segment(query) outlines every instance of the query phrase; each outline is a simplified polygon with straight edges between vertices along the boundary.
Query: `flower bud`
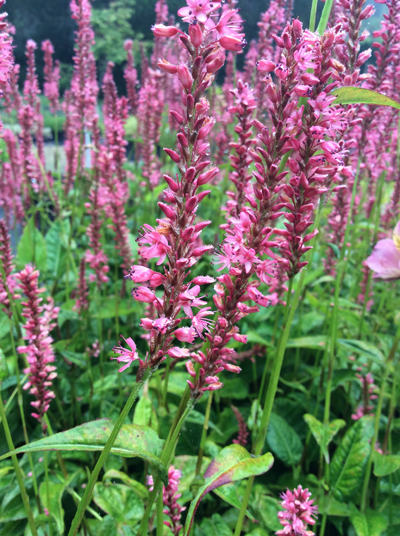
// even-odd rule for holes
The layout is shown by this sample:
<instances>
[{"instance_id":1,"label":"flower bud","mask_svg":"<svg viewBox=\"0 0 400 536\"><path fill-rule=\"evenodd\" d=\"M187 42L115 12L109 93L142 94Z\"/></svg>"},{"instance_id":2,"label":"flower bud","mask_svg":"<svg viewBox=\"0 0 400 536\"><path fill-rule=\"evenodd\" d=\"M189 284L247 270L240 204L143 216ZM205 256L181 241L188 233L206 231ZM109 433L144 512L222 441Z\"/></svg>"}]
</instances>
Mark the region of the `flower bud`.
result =
<instances>
[{"instance_id":1,"label":"flower bud","mask_svg":"<svg viewBox=\"0 0 400 536\"><path fill-rule=\"evenodd\" d=\"M193 83L193 79L191 74L188 69L187 66L183 65L179 65L177 71L178 73L178 77L182 85L186 90L191 89Z\"/></svg>"},{"instance_id":2,"label":"flower bud","mask_svg":"<svg viewBox=\"0 0 400 536\"><path fill-rule=\"evenodd\" d=\"M272 61L266 60L261 60L257 62L257 70L263 72L271 72L275 70L276 66Z\"/></svg>"},{"instance_id":3,"label":"flower bud","mask_svg":"<svg viewBox=\"0 0 400 536\"><path fill-rule=\"evenodd\" d=\"M175 163L179 163L181 160L180 156L174 151L170 149L166 148L164 148L164 150L170 157Z\"/></svg>"},{"instance_id":4,"label":"flower bud","mask_svg":"<svg viewBox=\"0 0 400 536\"><path fill-rule=\"evenodd\" d=\"M177 66L174 65L164 59L160 60L159 60L157 64L160 69L170 74L176 74L178 70Z\"/></svg>"},{"instance_id":5,"label":"flower bud","mask_svg":"<svg viewBox=\"0 0 400 536\"><path fill-rule=\"evenodd\" d=\"M248 43L243 39L243 34L238 34L238 36L226 35L222 37L219 41L220 45L225 49L231 51L241 52L243 47Z\"/></svg>"},{"instance_id":6,"label":"flower bud","mask_svg":"<svg viewBox=\"0 0 400 536\"><path fill-rule=\"evenodd\" d=\"M175 36L178 32L179 30L176 28L172 26L166 26L162 24L156 24L151 28L155 36L162 37L171 37Z\"/></svg>"},{"instance_id":7,"label":"flower bud","mask_svg":"<svg viewBox=\"0 0 400 536\"><path fill-rule=\"evenodd\" d=\"M202 44L203 40L203 34L199 25L198 24L194 24L189 26L189 34L192 44L197 48Z\"/></svg>"},{"instance_id":8,"label":"flower bud","mask_svg":"<svg viewBox=\"0 0 400 536\"><path fill-rule=\"evenodd\" d=\"M173 192L177 192L179 190L179 186L172 178L167 175L164 175L164 178L170 188Z\"/></svg>"}]
</instances>

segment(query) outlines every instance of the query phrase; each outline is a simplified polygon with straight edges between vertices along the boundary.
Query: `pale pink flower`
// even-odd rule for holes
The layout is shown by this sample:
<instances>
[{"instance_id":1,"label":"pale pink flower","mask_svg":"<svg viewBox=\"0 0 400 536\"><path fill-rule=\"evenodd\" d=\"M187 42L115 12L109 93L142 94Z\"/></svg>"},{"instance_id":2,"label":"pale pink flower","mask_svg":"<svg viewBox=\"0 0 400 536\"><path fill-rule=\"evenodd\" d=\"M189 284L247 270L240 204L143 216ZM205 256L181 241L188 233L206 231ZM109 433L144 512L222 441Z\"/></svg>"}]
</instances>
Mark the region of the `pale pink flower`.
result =
<instances>
[{"instance_id":1,"label":"pale pink flower","mask_svg":"<svg viewBox=\"0 0 400 536\"><path fill-rule=\"evenodd\" d=\"M119 354L118 357L113 357L110 359L115 359L118 363L122 362L127 363L118 370L121 372L128 368L133 362L137 360L140 362L142 362L139 358L139 356L136 350L136 344L130 336L126 339L123 337L126 343L130 349L126 349L120 345L119 346L115 346L113 350L117 354Z\"/></svg>"},{"instance_id":2,"label":"pale pink flower","mask_svg":"<svg viewBox=\"0 0 400 536\"><path fill-rule=\"evenodd\" d=\"M209 16L209 14L216 10L221 6L221 2L217 2L206 0L187 0L187 7L182 8L178 10L178 15L183 18L184 22L190 22L195 19L202 23L206 22Z\"/></svg>"},{"instance_id":3,"label":"pale pink flower","mask_svg":"<svg viewBox=\"0 0 400 536\"><path fill-rule=\"evenodd\" d=\"M379 240L375 246L371 255L366 259L365 263L374 273L374 278L380 278L386 280L391 280L400 278L400 222L398 222L393 232L393 237L391 240L390 238Z\"/></svg>"}]
</instances>

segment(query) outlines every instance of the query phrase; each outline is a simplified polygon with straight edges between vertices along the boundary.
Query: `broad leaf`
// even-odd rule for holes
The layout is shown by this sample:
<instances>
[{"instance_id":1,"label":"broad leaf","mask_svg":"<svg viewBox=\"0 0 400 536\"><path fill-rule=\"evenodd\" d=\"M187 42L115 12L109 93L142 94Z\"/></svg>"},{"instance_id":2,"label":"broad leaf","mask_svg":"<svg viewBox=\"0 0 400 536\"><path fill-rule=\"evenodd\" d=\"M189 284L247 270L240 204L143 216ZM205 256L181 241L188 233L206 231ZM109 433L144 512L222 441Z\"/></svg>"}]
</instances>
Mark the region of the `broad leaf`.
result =
<instances>
[{"instance_id":1,"label":"broad leaf","mask_svg":"<svg viewBox=\"0 0 400 536\"><path fill-rule=\"evenodd\" d=\"M226 484L246 478L263 474L270 469L274 461L272 455L269 453L259 457L252 457L245 448L237 444L233 444L221 450L219 454L210 464L204 475L205 481L204 485L200 488L196 497L191 503L187 517L184 534L189 535L196 510L204 496L211 491Z\"/></svg>"},{"instance_id":2,"label":"broad leaf","mask_svg":"<svg viewBox=\"0 0 400 536\"><path fill-rule=\"evenodd\" d=\"M289 339L287 344L287 348L299 348L320 349L324 349L326 343L327 337L324 335L315 335L317 336L299 337L301 338Z\"/></svg>"},{"instance_id":3,"label":"broad leaf","mask_svg":"<svg viewBox=\"0 0 400 536\"><path fill-rule=\"evenodd\" d=\"M227 523L223 519L219 514L214 514L209 518L203 519L200 528L199 533L202 536L232 536L232 531Z\"/></svg>"},{"instance_id":4,"label":"broad leaf","mask_svg":"<svg viewBox=\"0 0 400 536\"><path fill-rule=\"evenodd\" d=\"M123 472L119 471L115 469L110 469L104 474L103 478L103 482L111 480L114 485L116 479L120 480L134 491L139 498L143 499L147 499L149 494L148 489L144 485L137 481L131 478Z\"/></svg>"},{"instance_id":5,"label":"broad leaf","mask_svg":"<svg viewBox=\"0 0 400 536\"><path fill-rule=\"evenodd\" d=\"M335 453L332 460L330 472L330 481L334 496L341 501L351 497L360 487L363 477L364 471L370 452L370 441L373 435L373 421L371 417L364 417L354 424L346 433Z\"/></svg>"},{"instance_id":6,"label":"broad leaf","mask_svg":"<svg viewBox=\"0 0 400 536\"><path fill-rule=\"evenodd\" d=\"M114 424L110 419L100 419L83 424L67 431L58 433L21 447L12 452L16 454L47 450L74 451L102 451L112 431ZM123 425L111 451L111 453L127 457L140 457L149 463L158 471L163 481L167 482L167 472L163 463L158 457L161 451L163 443L152 429L145 427L139 427L135 425ZM0 460L8 457L12 454L10 452L0 457Z\"/></svg>"},{"instance_id":7,"label":"broad leaf","mask_svg":"<svg viewBox=\"0 0 400 536\"><path fill-rule=\"evenodd\" d=\"M396 471L400 468L400 455L383 455L376 451L374 453L374 475L378 477L382 477L390 474Z\"/></svg>"},{"instance_id":8,"label":"broad leaf","mask_svg":"<svg viewBox=\"0 0 400 536\"><path fill-rule=\"evenodd\" d=\"M382 532L386 530L387 526L387 522L383 515L377 511L369 510L364 513L359 512L354 506L353 508L353 512L350 517L350 519L354 527L357 536L380 536Z\"/></svg>"},{"instance_id":9,"label":"broad leaf","mask_svg":"<svg viewBox=\"0 0 400 536\"><path fill-rule=\"evenodd\" d=\"M53 276L57 276L60 264L62 245L66 245L68 241L67 230L69 234L69 221L67 220L63 221L62 228L59 219L52 224L45 237L45 241L47 246L47 268L49 272L53 274Z\"/></svg>"},{"instance_id":10,"label":"broad leaf","mask_svg":"<svg viewBox=\"0 0 400 536\"><path fill-rule=\"evenodd\" d=\"M326 463L330 463L328 447L331 441L341 428L345 426L346 422L340 419L335 420L327 425L324 424L317 419L311 414L305 414L304 417L305 422L307 423L317 443L320 447L322 451L326 461Z\"/></svg>"},{"instance_id":11,"label":"broad leaf","mask_svg":"<svg viewBox=\"0 0 400 536\"><path fill-rule=\"evenodd\" d=\"M232 483L233 484L227 484L220 488L213 490L214 493L226 502L235 508L241 511L242 504L238 497L236 485ZM246 513L247 517L252 520L254 519L250 512L247 509Z\"/></svg>"},{"instance_id":12,"label":"broad leaf","mask_svg":"<svg viewBox=\"0 0 400 536\"><path fill-rule=\"evenodd\" d=\"M57 526L58 534L63 535L64 533L64 511L62 507L62 496L65 490L66 483L55 483L50 481L48 485L49 487L47 494L47 489L46 482L42 482L39 491L40 499L43 505L48 511L50 515L54 517Z\"/></svg>"},{"instance_id":13,"label":"broad leaf","mask_svg":"<svg viewBox=\"0 0 400 536\"><path fill-rule=\"evenodd\" d=\"M274 454L288 466L293 466L299 463L303 450L303 446L299 436L291 426L281 417L273 413L271 416L267 433L267 441Z\"/></svg>"},{"instance_id":14,"label":"broad leaf","mask_svg":"<svg viewBox=\"0 0 400 536\"><path fill-rule=\"evenodd\" d=\"M152 402L147 396L142 396L137 403L135 407L134 415L133 420L133 424L140 426L148 426L157 431L158 429L158 422L157 415Z\"/></svg>"},{"instance_id":15,"label":"broad leaf","mask_svg":"<svg viewBox=\"0 0 400 536\"><path fill-rule=\"evenodd\" d=\"M365 104L383 106L389 106L400 110L400 102L397 101L378 92L364 88L347 86L333 90L331 94L337 96L333 104Z\"/></svg>"},{"instance_id":16,"label":"broad leaf","mask_svg":"<svg viewBox=\"0 0 400 536\"><path fill-rule=\"evenodd\" d=\"M37 269L42 272L47 271L47 249L45 240L39 230L35 226L32 217L25 228L21 238L18 244L16 262L17 260L17 268L20 270L24 268L26 264L34 264Z\"/></svg>"},{"instance_id":17,"label":"broad leaf","mask_svg":"<svg viewBox=\"0 0 400 536\"><path fill-rule=\"evenodd\" d=\"M103 510L114 518L116 521L121 522L136 520L137 521L143 517L144 511L143 502L130 487L122 484L118 484L106 485L102 483L97 483L94 488L93 497L94 502Z\"/></svg>"}]
</instances>

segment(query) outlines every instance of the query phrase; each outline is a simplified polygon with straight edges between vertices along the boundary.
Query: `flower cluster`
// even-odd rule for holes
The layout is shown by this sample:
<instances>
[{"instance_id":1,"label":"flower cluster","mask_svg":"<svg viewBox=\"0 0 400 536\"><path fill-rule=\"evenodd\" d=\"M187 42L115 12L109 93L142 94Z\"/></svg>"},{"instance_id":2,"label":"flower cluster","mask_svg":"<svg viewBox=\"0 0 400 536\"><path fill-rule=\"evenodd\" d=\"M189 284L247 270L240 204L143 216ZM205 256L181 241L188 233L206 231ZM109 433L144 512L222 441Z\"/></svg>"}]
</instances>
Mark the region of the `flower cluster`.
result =
<instances>
[{"instance_id":1,"label":"flower cluster","mask_svg":"<svg viewBox=\"0 0 400 536\"><path fill-rule=\"evenodd\" d=\"M163 513L169 517L170 521L164 521L165 525L170 528L174 536L178 536L182 528L182 525L180 521L182 512L187 509L178 503L178 499L182 496L178 491L179 483L182 475L181 471L177 470L174 466L170 466L168 472L168 485L163 487L163 502L164 508ZM153 489L153 476L147 476L147 484L151 492Z\"/></svg>"},{"instance_id":2,"label":"flower cluster","mask_svg":"<svg viewBox=\"0 0 400 536\"><path fill-rule=\"evenodd\" d=\"M256 108L256 103L253 90L246 84L239 80L236 89L230 91L235 98L235 104L229 108L229 112L236 117L235 131L238 136L238 141L229 143L229 146L234 149L236 154L230 154L230 160L234 171L230 173L229 177L236 187L237 193L227 192L227 194L231 199L227 202L227 207L229 214L238 216L242 209L246 196L253 196L250 181L252 176L249 168L252 162L252 159L249 154L249 149L256 143L252 136L252 116Z\"/></svg>"},{"instance_id":3,"label":"flower cluster","mask_svg":"<svg viewBox=\"0 0 400 536\"><path fill-rule=\"evenodd\" d=\"M43 300L40 296L45 289L38 287L39 272L32 265L28 265L15 276L19 283L19 287L25 295L27 300L22 303L23 307L22 316L27 320L24 325L26 345L18 347L18 352L26 354L28 366L23 372L28 375L28 382L24 385L24 389L29 389L31 394L37 399L30 404L36 409L32 416L40 420L44 432L47 427L43 418L49 407L51 399L55 396L51 389L52 381L56 376L56 367L52 364L55 360L50 332L55 325L53 321L57 318L59 308L55 307L52 299L48 299L48 304L40 305Z\"/></svg>"},{"instance_id":4,"label":"flower cluster","mask_svg":"<svg viewBox=\"0 0 400 536\"><path fill-rule=\"evenodd\" d=\"M313 505L314 500L310 499L311 494L307 489L303 489L300 485L292 491L288 490L281 494L283 511L278 512L278 519L284 528L276 532L276 536L314 536L314 532L307 530L307 525L314 525L317 511L317 507Z\"/></svg>"},{"instance_id":5,"label":"flower cluster","mask_svg":"<svg viewBox=\"0 0 400 536\"><path fill-rule=\"evenodd\" d=\"M173 358L189 357L190 349L173 346L174 339L191 344L196 337L204 337L204 332L210 329L211 322L207 317L213 314L200 294L201 285L212 283L214 279L208 276L198 276L187 282L191 269L203 255L212 250L213 246L197 245L201 232L210 222L195 222L196 214L200 203L209 192L199 190L216 176L218 169L214 167L209 168L211 162L207 159L209 144L206 139L214 124L214 119L208 116L209 103L203 95L214 81L215 73L224 65L225 53L221 41L230 19L226 17L221 21L208 19L208 24L198 23L190 25L188 35L172 26L157 25L152 29L156 35L168 37L178 36L189 55L187 62L175 65L161 58L157 65L165 72L174 75L180 83L183 109L180 113L174 110L170 113L181 128L177 136L178 150L165 149L166 153L178 167L179 173L176 177L163 176L168 186L164 193L164 199L157 204L165 217L157 220L158 226L144 225L138 239L140 256L145 260L157 259L157 266L168 260L163 273L156 272L146 266L136 265L131 268L129 278L138 285L132 290L132 296L139 301L153 304L157 312L157 319L143 318L140 325L150 333L148 358L139 362L138 380L143 376L145 368L155 369L168 355ZM189 319L190 326L177 328L184 318ZM164 287L162 295L156 295L155 289L160 286ZM132 360L132 352L127 351L126 358ZM125 354L120 354L119 360L123 360ZM185 314L183 318L179 316L181 312ZM209 2L202 5L209 7Z\"/></svg>"},{"instance_id":6,"label":"flower cluster","mask_svg":"<svg viewBox=\"0 0 400 536\"><path fill-rule=\"evenodd\" d=\"M52 113L56 113L59 108L59 91L60 69L60 64L57 59L53 66L53 60L54 48L51 41L47 40L42 43L42 50L44 53L44 95L48 98L50 105L50 109Z\"/></svg>"},{"instance_id":7,"label":"flower cluster","mask_svg":"<svg viewBox=\"0 0 400 536\"><path fill-rule=\"evenodd\" d=\"M2 87L8 84L9 77L13 67L12 40L10 34L8 30L8 26L6 21L7 13L1 13L0 16L0 99L2 96ZM5 3L5 0L0 0L0 8L2 8ZM0 120L0 130L1 132L2 124Z\"/></svg>"},{"instance_id":8,"label":"flower cluster","mask_svg":"<svg viewBox=\"0 0 400 536\"><path fill-rule=\"evenodd\" d=\"M15 277L13 273L14 268L9 233L4 220L0 220L0 302L2 306L2 309L10 319L12 315L12 307L10 302L10 298L15 299L19 297L15 292L15 285L16 287Z\"/></svg>"},{"instance_id":9,"label":"flower cluster","mask_svg":"<svg viewBox=\"0 0 400 536\"><path fill-rule=\"evenodd\" d=\"M125 79L128 98L128 102L131 113L134 114L136 113L138 102L138 98L136 86L138 85L137 71L134 66L133 49L132 51L133 44L133 40L126 40L124 44L124 48L127 54L127 62L126 66L124 70L124 77Z\"/></svg>"}]
</instances>

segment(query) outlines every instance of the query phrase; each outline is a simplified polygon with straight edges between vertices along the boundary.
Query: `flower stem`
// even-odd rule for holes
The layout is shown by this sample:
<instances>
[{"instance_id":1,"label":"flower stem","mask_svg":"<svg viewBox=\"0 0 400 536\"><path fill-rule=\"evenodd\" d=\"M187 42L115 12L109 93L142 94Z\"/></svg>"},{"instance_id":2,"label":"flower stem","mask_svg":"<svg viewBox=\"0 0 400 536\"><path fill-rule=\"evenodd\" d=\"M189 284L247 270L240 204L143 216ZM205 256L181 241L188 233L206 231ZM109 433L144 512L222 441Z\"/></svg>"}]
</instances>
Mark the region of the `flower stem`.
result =
<instances>
[{"instance_id":1,"label":"flower stem","mask_svg":"<svg viewBox=\"0 0 400 536\"><path fill-rule=\"evenodd\" d=\"M38 536L34 521L32 511L29 502L29 498L26 491L22 474L16 455L15 454L11 456L15 471L23 502L27 516L28 522L33 536ZM15 449L12 439L6 415L4 409L3 401L0 395L0 415L2 420L7 443L8 447L10 451L14 451ZM0 386L1 388L1 381Z\"/></svg>"},{"instance_id":2,"label":"flower stem","mask_svg":"<svg viewBox=\"0 0 400 536\"><path fill-rule=\"evenodd\" d=\"M100 472L102 468L126 418L136 399L141 388L146 380L150 377L151 373L150 369L147 369L140 381L136 381L131 393L119 417L95 466L91 474L83 496L71 525L71 526L68 536L76 536L84 515L86 508L90 501L94 486L97 481Z\"/></svg>"},{"instance_id":3,"label":"flower stem","mask_svg":"<svg viewBox=\"0 0 400 536\"><path fill-rule=\"evenodd\" d=\"M163 493L161 489L160 491L157 500L157 524L156 535L159 536L163 536L164 529L163 518Z\"/></svg>"},{"instance_id":4,"label":"flower stem","mask_svg":"<svg viewBox=\"0 0 400 536\"><path fill-rule=\"evenodd\" d=\"M202 432L199 450L197 462L196 467L196 476L200 475L205 446L209 424L209 420L210 414L213 395L212 390L209 394L205 415L205 418Z\"/></svg>"}]
</instances>

